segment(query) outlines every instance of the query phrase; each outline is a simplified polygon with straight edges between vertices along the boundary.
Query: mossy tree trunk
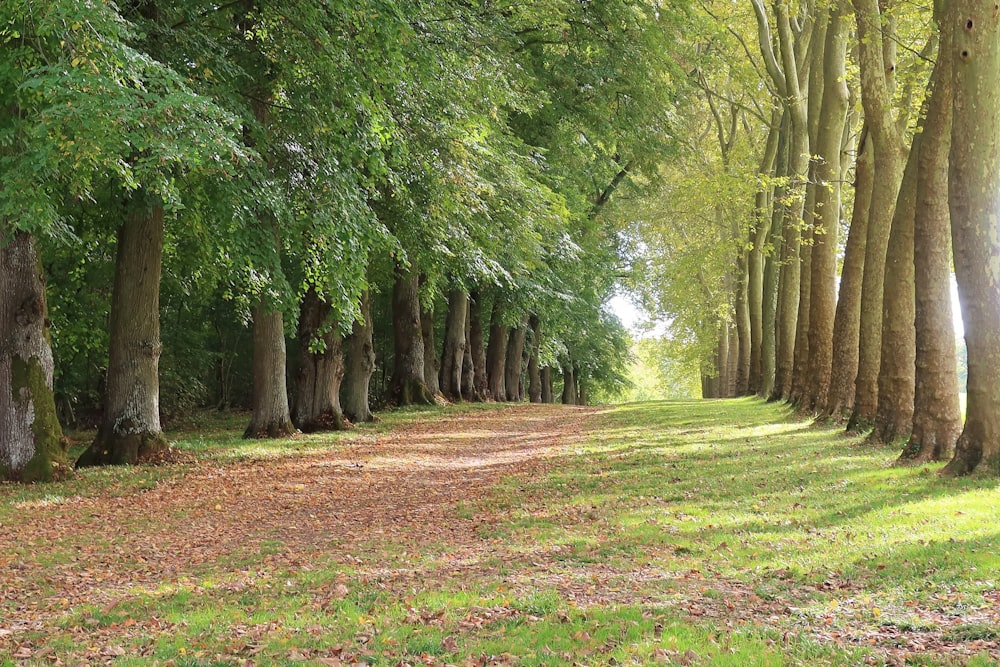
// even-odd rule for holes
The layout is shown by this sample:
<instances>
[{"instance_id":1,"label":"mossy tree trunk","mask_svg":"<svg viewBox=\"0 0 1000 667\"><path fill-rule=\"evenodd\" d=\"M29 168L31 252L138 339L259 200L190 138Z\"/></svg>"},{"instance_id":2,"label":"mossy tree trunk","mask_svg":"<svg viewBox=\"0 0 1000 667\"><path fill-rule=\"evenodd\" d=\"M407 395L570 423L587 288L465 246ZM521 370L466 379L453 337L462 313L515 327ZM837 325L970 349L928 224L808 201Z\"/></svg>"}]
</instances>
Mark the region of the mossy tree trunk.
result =
<instances>
[{"instance_id":1,"label":"mossy tree trunk","mask_svg":"<svg viewBox=\"0 0 1000 667\"><path fill-rule=\"evenodd\" d=\"M370 380L374 372L376 359L373 340L373 329L371 317L370 294L367 290L362 293L360 307L362 319L353 324L351 332L343 342L345 365L345 373L343 378L341 395L343 412L348 419L355 423L369 422L374 419L369 402L369 390Z\"/></svg>"},{"instance_id":2,"label":"mossy tree trunk","mask_svg":"<svg viewBox=\"0 0 1000 667\"><path fill-rule=\"evenodd\" d=\"M298 341L300 352L300 359L296 385L295 405L292 414L293 424L305 433L343 429L347 426L340 402L340 388L344 373L342 341L335 322L331 321L331 307L311 286L301 300L298 328Z\"/></svg>"},{"instance_id":3,"label":"mossy tree trunk","mask_svg":"<svg viewBox=\"0 0 1000 667\"><path fill-rule=\"evenodd\" d=\"M419 297L419 273L414 269L396 265L396 275L392 295L392 307L394 344L394 362L393 373L390 383L390 398L396 405L429 404L434 401L425 381L425 371L424 348Z\"/></svg>"},{"instance_id":4,"label":"mossy tree trunk","mask_svg":"<svg viewBox=\"0 0 1000 667\"><path fill-rule=\"evenodd\" d=\"M965 424L956 446L955 456L945 469L947 474L966 474L979 469L992 475L1000 472L1000 358L1000 243L997 231L997 193L1000 187L1000 84L1000 21L994 3L969 0L953 0L946 16L952 30L953 72L954 89L952 139L949 170L949 196L956 275L962 308L968 357L967 411Z\"/></svg>"},{"instance_id":5,"label":"mossy tree trunk","mask_svg":"<svg viewBox=\"0 0 1000 667\"><path fill-rule=\"evenodd\" d=\"M159 302L164 224L164 209L160 202L136 194L128 203L125 220L118 232L109 339L109 363L106 377L103 416L94 443L81 455L76 466L135 464L161 455L169 448L160 425L158 364L162 349L160 337Z\"/></svg>"},{"instance_id":6,"label":"mossy tree trunk","mask_svg":"<svg viewBox=\"0 0 1000 667\"><path fill-rule=\"evenodd\" d=\"M53 356L49 340L45 283L33 237L26 232L14 230L5 223L0 241L0 340L8 342L0 348L0 480L30 482L55 480L67 471L66 453L60 442L62 434L57 417L53 391Z\"/></svg>"}]
</instances>

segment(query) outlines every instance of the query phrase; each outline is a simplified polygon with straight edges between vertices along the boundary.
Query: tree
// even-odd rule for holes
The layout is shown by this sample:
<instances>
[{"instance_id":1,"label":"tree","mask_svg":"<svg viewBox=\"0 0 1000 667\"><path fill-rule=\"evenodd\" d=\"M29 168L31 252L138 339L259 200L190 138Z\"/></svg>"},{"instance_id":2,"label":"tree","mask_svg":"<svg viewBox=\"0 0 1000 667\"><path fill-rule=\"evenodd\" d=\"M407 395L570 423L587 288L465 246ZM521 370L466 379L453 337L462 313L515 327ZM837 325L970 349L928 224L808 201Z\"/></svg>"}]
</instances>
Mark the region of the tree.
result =
<instances>
[{"instance_id":1,"label":"tree","mask_svg":"<svg viewBox=\"0 0 1000 667\"><path fill-rule=\"evenodd\" d=\"M1000 255L1000 243L996 231L996 193L1000 180L1000 156L995 149L1000 136L1000 36L991 5L963 0L952 0L943 30L953 30L951 40L954 85L952 139L949 157L949 205L956 272L968 351L968 398L965 424L956 446L955 456L945 469L946 474L961 475L980 469L996 473L1000 452L1000 383L995 382L1000 370L1000 339L994 334L1000 326L1000 273L995 259Z\"/></svg>"},{"instance_id":2,"label":"tree","mask_svg":"<svg viewBox=\"0 0 1000 667\"><path fill-rule=\"evenodd\" d=\"M919 463L932 460L948 460L952 455L961 427L955 341L949 284L951 257L950 220L948 205L948 156L951 144L952 104L952 23L946 19L944 1L935 4L935 16L941 35L940 46L932 77L932 89L921 133L917 186L917 204L914 221L915 309L915 384L913 428L909 439L899 461Z\"/></svg>"}]
</instances>

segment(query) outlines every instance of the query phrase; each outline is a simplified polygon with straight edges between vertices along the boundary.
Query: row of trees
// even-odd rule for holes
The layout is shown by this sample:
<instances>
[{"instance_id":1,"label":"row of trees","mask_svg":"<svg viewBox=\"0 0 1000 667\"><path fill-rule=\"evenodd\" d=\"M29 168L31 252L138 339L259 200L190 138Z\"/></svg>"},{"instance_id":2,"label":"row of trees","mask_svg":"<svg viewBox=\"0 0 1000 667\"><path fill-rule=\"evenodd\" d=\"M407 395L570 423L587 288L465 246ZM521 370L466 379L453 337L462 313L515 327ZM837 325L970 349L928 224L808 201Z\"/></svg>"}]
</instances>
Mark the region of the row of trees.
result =
<instances>
[{"instance_id":1,"label":"row of trees","mask_svg":"<svg viewBox=\"0 0 1000 667\"><path fill-rule=\"evenodd\" d=\"M901 461L947 460L951 475L995 467L1000 447L1000 353L994 332L1000 327L997 202L1000 167L995 149L1000 123L996 102L1000 91L994 6L958 0L934 2L933 11L909 4L871 0L811 0L792 5L754 0L738 6L701 5L698 37L692 45L692 78L702 92L688 100L682 157L669 165L661 197L623 210L635 219L637 283L654 310L671 317L674 341L686 341L689 358L702 364L702 393L709 398L753 394L790 403L825 420L844 420L851 431L870 431L873 441L906 442ZM968 350L968 407L964 427L960 412L949 276L955 266Z\"/></svg>"},{"instance_id":2,"label":"row of trees","mask_svg":"<svg viewBox=\"0 0 1000 667\"><path fill-rule=\"evenodd\" d=\"M128 0L120 4L73 0L13 0L0 6L0 96L0 464L0 478L46 480L68 469L59 422L100 403L98 435L76 465L131 463L162 454L167 445L161 430L161 359L168 363L171 401L211 374L224 404L239 393L241 367L252 380L250 437L274 436L368 420L375 349L388 353L376 363L392 368L378 394L397 404L431 401L438 392L453 400L523 400L525 389L531 400L553 400L553 372L561 374L563 401L584 401L592 386L621 383L625 332L602 308L621 269L620 239L603 214L617 191L634 178L655 179L674 146L670 102L687 83L669 48L687 15L631 0L521 3L458 0L329 2Z\"/></svg>"}]
</instances>

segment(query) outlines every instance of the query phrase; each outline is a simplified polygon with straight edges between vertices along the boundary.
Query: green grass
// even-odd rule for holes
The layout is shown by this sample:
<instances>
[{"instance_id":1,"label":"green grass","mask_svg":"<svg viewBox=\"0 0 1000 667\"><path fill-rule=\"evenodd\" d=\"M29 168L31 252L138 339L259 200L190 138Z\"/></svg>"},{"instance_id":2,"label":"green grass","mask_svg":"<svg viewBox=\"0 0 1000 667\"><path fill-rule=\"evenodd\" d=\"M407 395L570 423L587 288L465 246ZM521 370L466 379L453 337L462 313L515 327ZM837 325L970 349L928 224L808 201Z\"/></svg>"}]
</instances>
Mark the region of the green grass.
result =
<instances>
[{"instance_id":1,"label":"green grass","mask_svg":"<svg viewBox=\"0 0 1000 667\"><path fill-rule=\"evenodd\" d=\"M993 665L987 653L996 638L1000 581L1000 483L992 478L942 479L936 466L892 468L897 451L865 445L837 430L797 420L782 406L744 400L637 403L603 411L580 442L571 443L543 477L502 479L485 501L457 503L454 519L477 522L474 563L462 570L452 557L470 558L468 545L426 541L417 552L403 538L376 538L346 561L340 553L311 553L309 562L293 567L280 558L289 548L280 538L264 541L257 552L239 553L148 589L134 589L111 608L71 600L54 626L17 635L67 663L227 665L335 664L334 659L372 664L627 665ZM440 408L396 412L348 434L318 435L268 443L242 442L238 424L206 421L171 435L177 446L217 465L329 451L421 419L441 419ZM0 487L0 525L22 525L33 507L56 508L77 496L127 497L185 474L187 466L87 471L61 486ZM34 546L4 557L29 559L38 565L72 567L65 550ZM911 634L928 637L928 650L904 652L893 648ZM16 648L0 636L0 665L18 664ZM0 601L0 630L10 613ZM95 536L90 548L112 548ZM491 410L498 406L464 406L461 410ZM960 643L962 653L939 650Z\"/></svg>"}]
</instances>

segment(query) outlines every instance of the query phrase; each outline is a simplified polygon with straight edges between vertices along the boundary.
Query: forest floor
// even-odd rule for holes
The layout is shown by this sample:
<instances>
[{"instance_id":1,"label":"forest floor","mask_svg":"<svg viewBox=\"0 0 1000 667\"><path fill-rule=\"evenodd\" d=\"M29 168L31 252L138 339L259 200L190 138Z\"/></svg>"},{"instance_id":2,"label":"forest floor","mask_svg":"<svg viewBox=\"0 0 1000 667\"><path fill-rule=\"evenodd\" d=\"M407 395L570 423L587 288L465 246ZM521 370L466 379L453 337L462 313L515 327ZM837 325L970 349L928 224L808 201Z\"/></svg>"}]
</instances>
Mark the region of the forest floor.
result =
<instances>
[{"instance_id":1,"label":"forest floor","mask_svg":"<svg viewBox=\"0 0 1000 667\"><path fill-rule=\"evenodd\" d=\"M0 486L0 664L327 665L991 665L1000 657L1000 500L995 479L941 480L933 467L893 468L894 450L869 447L830 428L796 419L781 407L744 399L635 404L612 408L519 405L464 406L389 413L382 422L345 432L265 442L239 440L240 424L210 419L170 435L189 462L162 466L89 470L64 483L28 487Z\"/></svg>"}]
</instances>

